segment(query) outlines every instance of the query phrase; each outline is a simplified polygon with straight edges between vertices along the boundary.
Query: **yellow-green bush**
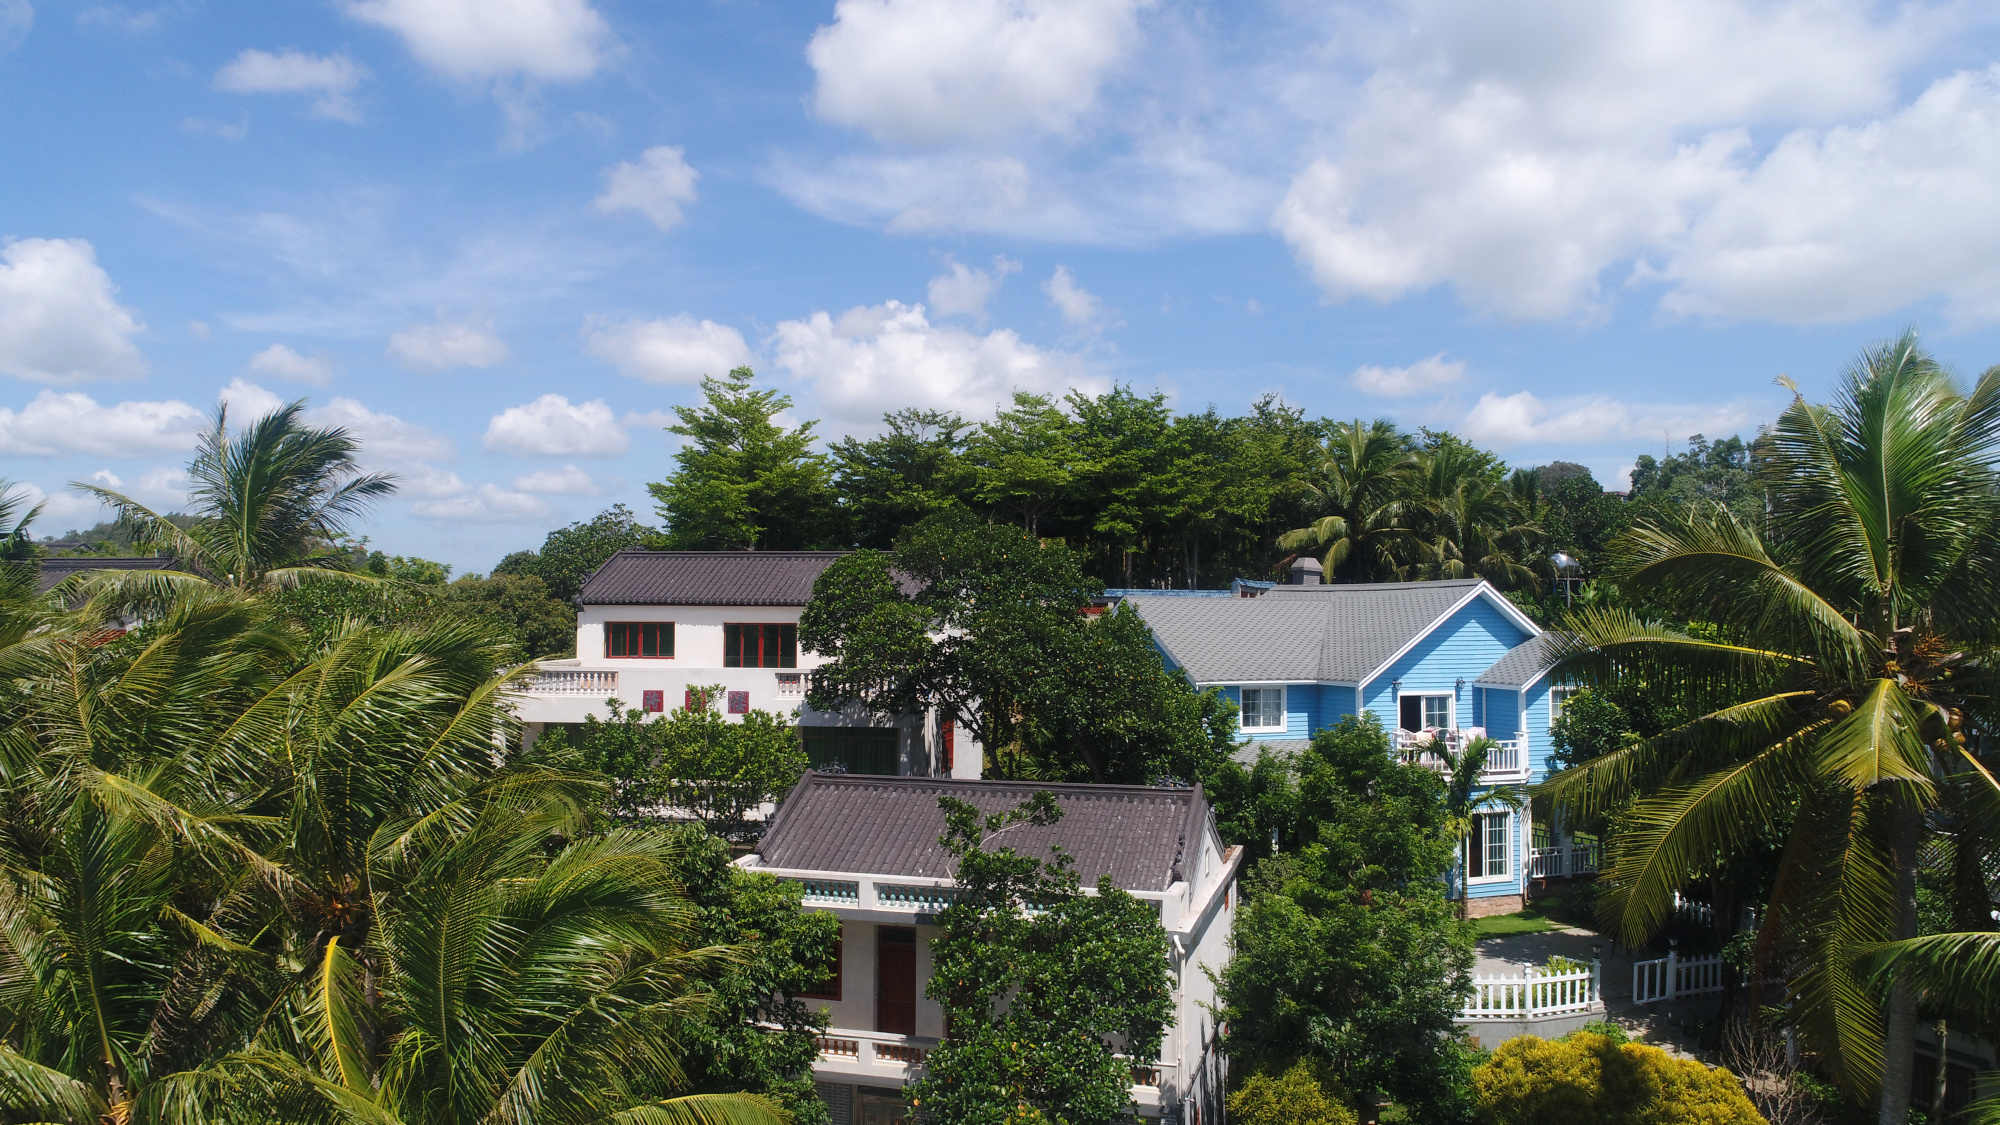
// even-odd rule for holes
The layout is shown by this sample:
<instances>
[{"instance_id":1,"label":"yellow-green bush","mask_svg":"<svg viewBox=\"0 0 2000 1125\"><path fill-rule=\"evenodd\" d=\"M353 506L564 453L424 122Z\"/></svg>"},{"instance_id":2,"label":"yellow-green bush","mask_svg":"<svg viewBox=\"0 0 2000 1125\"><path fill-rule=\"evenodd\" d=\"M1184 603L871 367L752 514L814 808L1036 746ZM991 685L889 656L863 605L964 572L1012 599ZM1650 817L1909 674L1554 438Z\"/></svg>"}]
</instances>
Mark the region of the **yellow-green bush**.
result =
<instances>
[{"instance_id":1,"label":"yellow-green bush","mask_svg":"<svg viewBox=\"0 0 2000 1125\"><path fill-rule=\"evenodd\" d=\"M1226 1099L1231 1120L1241 1125L1358 1125L1358 1117L1341 1099L1337 1086L1331 1093L1310 1060L1301 1059L1280 1074L1255 1073Z\"/></svg>"},{"instance_id":2,"label":"yellow-green bush","mask_svg":"<svg viewBox=\"0 0 2000 1125\"><path fill-rule=\"evenodd\" d=\"M1657 1048L1637 1043L1618 1044L1603 1035L1579 1032L1554 1042L1526 1035L1508 1041L1472 1073L1480 1125L1764 1125L1732 1073L1674 1057Z\"/></svg>"}]
</instances>

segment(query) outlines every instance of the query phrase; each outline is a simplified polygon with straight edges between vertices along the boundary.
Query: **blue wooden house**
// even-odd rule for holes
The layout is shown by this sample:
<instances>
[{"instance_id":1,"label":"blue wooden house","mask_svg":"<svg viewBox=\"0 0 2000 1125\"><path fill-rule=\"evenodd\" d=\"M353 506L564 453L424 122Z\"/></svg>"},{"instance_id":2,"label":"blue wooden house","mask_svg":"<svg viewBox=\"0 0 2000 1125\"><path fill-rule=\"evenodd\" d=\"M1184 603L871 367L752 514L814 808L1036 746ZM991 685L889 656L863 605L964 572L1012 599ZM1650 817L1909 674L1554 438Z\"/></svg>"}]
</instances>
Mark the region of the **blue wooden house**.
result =
<instances>
[{"instance_id":1,"label":"blue wooden house","mask_svg":"<svg viewBox=\"0 0 2000 1125\"><path fill-rule=\"evenodd\" d=\"M1294 583L1272 586L1241 584L1233 591L1196 592L1113 591L1143 616L1167 662L1198 687L1217 687L1238 704L1246 760L1263 748L1284 752L1304 747L1313 734L1352 714L1372 714L1392 735L1399 753L1441 769L1442 764L1420 750L1435 736L1455 748L1482 734L1500 742L1481 778L1484 787L1518 789L1543 779L1549 767L1549 729L1567 692L1549 681L1546 639L1535 623L1484 580L1320 585L1316 566L1294 568ZM1459 885L1474 915L1519 910L1530 878L1574 873L1589 860L1579 849L1535 830L1524 807L1479 812L1465 845Z\"/></svg>"}]
</instances>

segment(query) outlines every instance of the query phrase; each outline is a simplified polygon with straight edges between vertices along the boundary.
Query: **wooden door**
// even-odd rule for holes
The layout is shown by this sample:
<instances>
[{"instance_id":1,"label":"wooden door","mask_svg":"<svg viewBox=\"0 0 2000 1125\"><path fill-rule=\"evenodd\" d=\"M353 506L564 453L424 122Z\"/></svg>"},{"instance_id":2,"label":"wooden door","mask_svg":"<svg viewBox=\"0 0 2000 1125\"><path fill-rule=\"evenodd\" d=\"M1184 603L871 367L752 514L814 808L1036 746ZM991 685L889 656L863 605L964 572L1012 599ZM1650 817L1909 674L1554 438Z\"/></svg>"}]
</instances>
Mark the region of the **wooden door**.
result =
<instances>
[{"instance_id":1,"label":"wooden door","mask_svg":"<svg viewBox=\"0 0 2000 1125\"><path fill-rule=\"evenodd\" d=\"M914 1035L916 1031L916 1000L917 996L915 930L909 927L879 926L877 930L877 1031L886 1034Z\"/></svg>"}]
</instances>

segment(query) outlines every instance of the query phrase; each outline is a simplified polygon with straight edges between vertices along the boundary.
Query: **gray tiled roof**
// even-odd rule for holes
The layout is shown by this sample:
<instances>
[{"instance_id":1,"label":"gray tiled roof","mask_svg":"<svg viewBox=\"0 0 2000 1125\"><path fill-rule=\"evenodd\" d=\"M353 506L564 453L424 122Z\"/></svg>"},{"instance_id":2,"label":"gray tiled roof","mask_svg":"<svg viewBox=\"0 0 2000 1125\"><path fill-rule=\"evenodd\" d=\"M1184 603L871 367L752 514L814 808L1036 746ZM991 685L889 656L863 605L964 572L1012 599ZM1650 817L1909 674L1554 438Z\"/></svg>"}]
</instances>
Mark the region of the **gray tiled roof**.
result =
<instances>
[{"instance_id":1,"label":"gray tiled roof","mask_svg":"<svg viewBox=\"0 0 2000 1125\"><path fill-rule=\"evenodd\" d=\"M1040 789L1052 792L1065 815L1052 827L1024 825L1010 830L1002 840L1024 855L1048 859L1051 845L1061 845L1074 860L1077 873L1086 886L1108 873L1123 890L1164 891L1175 878L1183 847L1196 848L1209 811L1199 789L828 775L809 771L785 800L756 850L767 866L803 870L924 878L949 878L954 860L938 843L946 827L939 797L951 796L990 814L1014 807Z\"/></svg>"},{"instance_id":2,"label":"gray tiled roof","mask_svg":"<svg viewBox=\"0 0 2000 1125\"><path fill-rule=\"evenodd\" d=\"M1239 744L1231 753L1232 760L1248 768L1252 767L1263 752L1268 751L1278 758L1289 758L1309 749L1312 743L1310 739L1262 739Z\"/></svg>"},{"instance_id":3,"label":"gray tiled roof","mask_svg":"<svg viewBox=\"0 0 2000 1125\"><path fill-rule=\"evenodd\" d=\"M179 569L179 560L169 557L123 557L73 556L68 557L44 558L39 560L38 593L45 593L60 582L76 574L97 570L150 571Z\"/></svg>"},{"instance_id":4,"label":"gray tiled roof","mask_svg":"<svg viewBox=\"0 0 2000 1125\"><path fill-rule=\"evenodd\" d=\"M1450 581L1302 586L1280 585L1253 599L1172 599L1137 595L1126 599L1144 618L1157 640L1196 683L1356 681L1369 674L1479 585L1478 578Z\"/></svg>"},{"instance_id":5,"label":"gray tiled roof","mask_svg":"<svg viewBox=\"0 0 2000 1125\"><path fill-rule=\"evenodd\" d=\"M1478 677L1475 683L1482 686L1521 687L1538 679L1553 662L1552 650L1557 638L1551 634L1544 634L1533 638L1509 651Z\"/></svg>"},{"instance_id":6,"label":"gray tiled roof","mask_svg":"<svg viewBox=\"0 0 2000 1125\"><path fill-rule=\"evenodd\" d=\"M586 581L576 599L579 605L655 605L804 606L809 601L815 580L842 552L772 551L696 552L625 550L613 555Z\"/></svg>"}]
</instances>

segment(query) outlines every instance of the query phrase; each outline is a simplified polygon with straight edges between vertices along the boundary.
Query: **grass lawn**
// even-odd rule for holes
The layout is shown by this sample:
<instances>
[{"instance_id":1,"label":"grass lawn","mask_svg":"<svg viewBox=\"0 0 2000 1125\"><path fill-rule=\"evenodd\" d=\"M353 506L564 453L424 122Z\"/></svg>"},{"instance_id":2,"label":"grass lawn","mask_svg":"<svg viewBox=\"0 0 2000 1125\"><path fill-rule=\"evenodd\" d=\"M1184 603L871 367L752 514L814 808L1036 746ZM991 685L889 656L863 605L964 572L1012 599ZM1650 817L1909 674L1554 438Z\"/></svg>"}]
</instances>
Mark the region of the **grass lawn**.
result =
<instances>
[{"instance_id":1,"label":"grass lawn","mask_svg":"<svg viewBox=\"0 0 2000 1125\"><path fill-rule=\"evenodd\" d=\"M1531 907L1517 913L1489 916L1473 920L1476 939L1547 932L1562 928L1563 924L1544 915L1538 908Z\"/></svg>"}]
</instances>

